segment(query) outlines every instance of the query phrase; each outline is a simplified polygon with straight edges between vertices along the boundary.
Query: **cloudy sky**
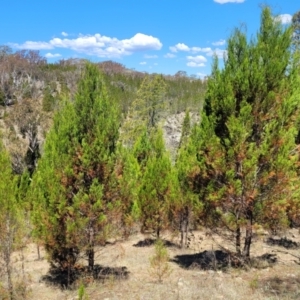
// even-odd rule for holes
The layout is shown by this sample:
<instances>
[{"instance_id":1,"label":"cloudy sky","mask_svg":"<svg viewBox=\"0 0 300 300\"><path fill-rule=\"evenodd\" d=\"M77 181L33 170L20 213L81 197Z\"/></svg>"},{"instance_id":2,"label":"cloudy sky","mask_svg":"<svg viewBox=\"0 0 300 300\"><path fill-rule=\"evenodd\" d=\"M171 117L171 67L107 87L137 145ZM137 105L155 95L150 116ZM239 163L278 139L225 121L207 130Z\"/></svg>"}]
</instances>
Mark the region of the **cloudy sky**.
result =
<instances>
[{"instance_id":1,"label":"cloudy sky","mask_svg":"<svg viewBox=\"0 0 300 300\"><path fill-rule=\"evenodd\" d=\"M127 67L141 71L174 74L179 70L202 77L210 74L212 55L216 54L222 61L226 45L226 41L235 27L244 26L249 36L254 36L259 27L261 7L266 4L272 8L274 14L278 15L283 24L288 24L293 14L300 9L298 0L225 0L50 0L6 0L1 3L0 33L0 45L10 45L14 50L23 49L29 49L40 50L41 54L47 57L49 62L70 58L87 58L93 61L113 60L122 63Z\"/></svg>"}]
</instances>

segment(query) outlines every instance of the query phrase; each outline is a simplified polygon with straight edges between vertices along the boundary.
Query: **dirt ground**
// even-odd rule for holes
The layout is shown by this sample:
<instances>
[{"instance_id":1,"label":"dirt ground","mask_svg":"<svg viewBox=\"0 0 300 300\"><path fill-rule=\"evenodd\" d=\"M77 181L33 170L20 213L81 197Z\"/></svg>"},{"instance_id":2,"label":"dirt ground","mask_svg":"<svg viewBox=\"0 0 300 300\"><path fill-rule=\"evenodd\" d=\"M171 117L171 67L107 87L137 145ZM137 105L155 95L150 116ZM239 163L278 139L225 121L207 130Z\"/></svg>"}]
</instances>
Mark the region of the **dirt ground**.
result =
<instances>
[{"instance_id":1,"label":"dirt ground","mask_svg":"<svg viewBox=\"0 0 300 300\"><path fill-rule=\"evenodd\" d=\"M177 246L180 239L176 236L164 235L170 258L169 265L172 273L159 284L150 272L149 258L154 255L153 237L139 234L131 235L127 241L112 241L98 251L96 261L100 279L94 280L90 277L85 277L74 281L74 290L66 289L55 274L50 274L45 252L41 249L41 260L37 260L37 248L35 244L29 244L24 251L24 266L26 294L27 299L51 300L55 299L64 300L79 299L79 289L80 283L85 283L84 296L80 299L102 299L106 300L121 299L137 299L150 300L161 299L165 300L186 299L256 299L300 299L300 245L300 236L298 230L294 229L277 236L258 235L254 240L252 248L252 267L234 267L234 259L230 260L228 254L225 250L234 250L234 246L230 241L222 239L216 234L209 235L204 231L197 231L189 235L189 248L181 249ZM19 252L14 255L15 279L17 281L22 265ZM229 260L232 265L228 266Z\"/></svg>"}]
</instances>

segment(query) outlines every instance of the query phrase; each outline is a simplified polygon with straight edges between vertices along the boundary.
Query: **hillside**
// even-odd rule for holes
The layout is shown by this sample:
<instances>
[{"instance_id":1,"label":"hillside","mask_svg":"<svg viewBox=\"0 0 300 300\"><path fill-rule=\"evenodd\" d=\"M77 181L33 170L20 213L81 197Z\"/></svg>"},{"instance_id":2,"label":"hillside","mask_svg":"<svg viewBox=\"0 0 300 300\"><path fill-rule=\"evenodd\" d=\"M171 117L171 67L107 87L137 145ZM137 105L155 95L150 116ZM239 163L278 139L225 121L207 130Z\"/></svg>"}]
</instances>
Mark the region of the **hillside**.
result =
<instances>
[{"instance_id":1,"label":"hillside","mask_svg":"<svg viewBox=\"0 0 300 300\"><path fill-rule=\"evenodd\" d=\"M36 51L20 51L13 53L4 47L0 63L0 71L2 80L0 86L0 126L4 144L10 153L12 158L15 171L20 174L26 167L26 155L27 151L38 146L42 152L44 140L51 126L53 115L59 108L61 102L64 97L74 98L75 91L85 60L63 60L55 64L48 64L44 58ZM173 153L180 139L180 129L183 121L182 114L187 110L198 114L203 104L206 87L206 81L189 77L183 72L179 72L173 76L164 76L167 86L164 100L165 104L161 116L165 132L166 143ZM111 99L120 106L123 116L126 117L127 111L135 97L143 78L149 74L131 70L120 64L112 61L99 63L99 69L103 72Z\"/></svg>"},{"instance_id":2,"label":"hillside","mask_svg":"<svg viewBox=\"0 0 300 300\"><path fill-rule=\"evenodd\" d=\"M298 266L299 262L300 192L300 56L294 41L294 27L283 25L267 6L261 9L261 24L255 38L250 40L244 27L236 28L229 38L222 66L215 54L210 77L203 81L180 71L173 76L141 73L111 61L97 63L79 59L63 60L51 65L36 51L21 50L14 53L7 47L0 48L0 175L0 295L9 300L43 297L44 290L53 298L72 297L77 293L79 299L109 299L130 298L133 291L136 298L205 299L238 299L299 298ZM207 283L199 286L199 276ZM33 256L39 260L35 265Z\"/></svg>"}]
</instances>

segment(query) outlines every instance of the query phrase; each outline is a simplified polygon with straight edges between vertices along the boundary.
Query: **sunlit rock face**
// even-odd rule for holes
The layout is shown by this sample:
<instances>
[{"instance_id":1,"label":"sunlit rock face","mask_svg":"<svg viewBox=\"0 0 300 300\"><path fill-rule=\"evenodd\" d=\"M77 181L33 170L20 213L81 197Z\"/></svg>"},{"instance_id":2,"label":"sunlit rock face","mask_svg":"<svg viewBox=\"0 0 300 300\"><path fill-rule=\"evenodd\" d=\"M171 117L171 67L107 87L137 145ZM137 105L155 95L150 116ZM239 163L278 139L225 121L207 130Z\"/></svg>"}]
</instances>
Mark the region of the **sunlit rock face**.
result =
<instances>
[{"instance_id":1,"label":"sunlit rock face","mask_svg":"<svg viewBox=\"0 0 300 300\"><path fill-rule=\"evenodd\" d=\"M181 137L182 127L185 115L185 112L181 112L181 113L169 115L165 120L162 126L163 128L164 138L166 146L166 148L170 151L171 155L172 161L174 161L176 157L177 149L178 149ZM191 113L190 112L190 116L192 125L199 121L199 114Z\"/></svg>"}]
</instances>

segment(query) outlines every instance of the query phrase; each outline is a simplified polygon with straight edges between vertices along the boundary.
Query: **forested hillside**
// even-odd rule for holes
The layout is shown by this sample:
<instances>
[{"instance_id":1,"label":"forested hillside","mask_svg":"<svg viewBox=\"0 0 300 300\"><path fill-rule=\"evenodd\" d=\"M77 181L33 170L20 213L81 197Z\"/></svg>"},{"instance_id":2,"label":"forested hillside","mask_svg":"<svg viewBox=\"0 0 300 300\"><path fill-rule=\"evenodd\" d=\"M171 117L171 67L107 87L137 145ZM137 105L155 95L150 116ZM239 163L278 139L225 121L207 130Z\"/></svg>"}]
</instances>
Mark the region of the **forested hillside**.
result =
<instances>
[{"instance_id":1,"label":"forested hillside","mask_svg":"<svg viewBox=\"0 0 300 300\"><path fill-rule=\"evenodd\" d=\"M0 46L0 125L2 132L4 144L12 156L14 171L20 175L26 168L33 168L29 165L34 164L34 156L40 154L41 149L37 150L37 147L42 147L45 137L51 126L54 114L59 109L64 98L73 101L77 88L77 84L85 65L88 61L77 59L62 60L54 64L48 64L38 51L28 50L14 52L7 46ZM206 87L206 81L187 76L185 72L179 72L173 76L162 76L165 83L165 89L162 96L163 105L160 109L161 122L168 116L189 110L197 114L202 106ZM110 61L94 64L101 70L103 78L106 84L110 100L116 104L120 110L122 119L126 119L129 108L136 97L140 86L145 77L154 77L148 74L126 69L123 65Z\"/></svg>"},{"instance_id":2,"label":"forested hillside","mask_svg":"<svg viewBox=\"0 0 300 300\"><path fill-rule=\"evenodd\" d=\"M266 6L262 9L260 29L250 41L244 29L236 28L228 39L224 66L220 67L216 56L210 77L203 81L180 71L173 76L140 73L112 61L97 63L72 59L50 64L36 51L13 51L7 46L0 47L0 127L1 131L0 154L1 179L0 184L0 259L3 281L0 290L6 291L7 299L19 299L12 264L13 251L20 251L30 242L36 243L38 250L44 248L52 270L59 270L69 286L76 280L80 270L96 276L96 253L112 239L126 239L135 232L150 233L157 239L156 252L160 258L166 258L164 246L160 241L164 232L180 235L180 248L188 246L188 232L203 226L234 242L235 251L229 251L235 266L251 265L251 249L257 229L263 229L273 233L291 227L299 227L300 201L299 151L300 121L300 82L299 47L295 27L300 22L295 16L293 26L283 26ZM165 129L174 126L181 138L170 148L169 140L174 133ZM163 262L152 260L155 267Z\"/></svg>"}]
</instances>

